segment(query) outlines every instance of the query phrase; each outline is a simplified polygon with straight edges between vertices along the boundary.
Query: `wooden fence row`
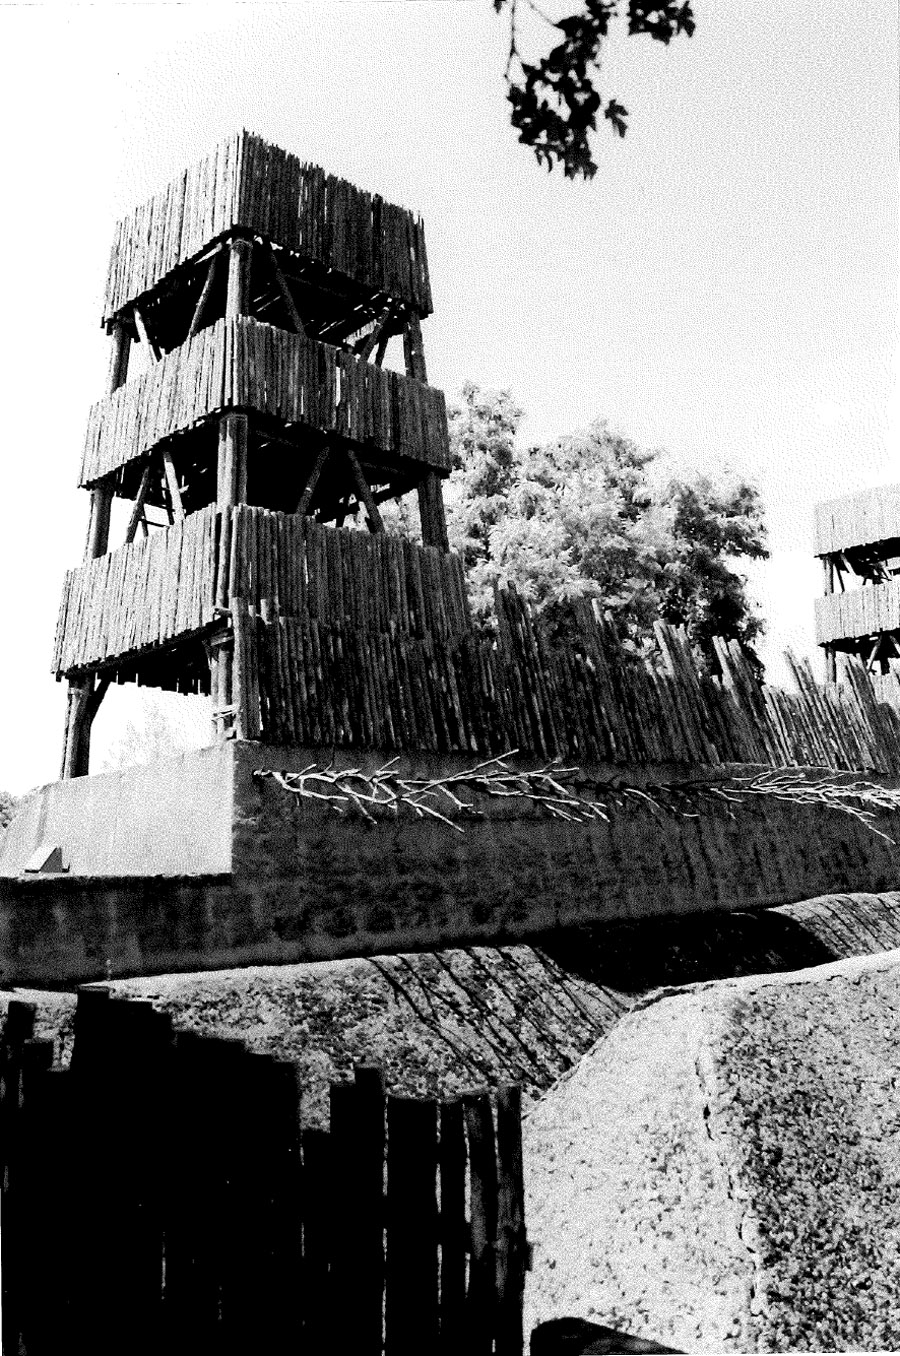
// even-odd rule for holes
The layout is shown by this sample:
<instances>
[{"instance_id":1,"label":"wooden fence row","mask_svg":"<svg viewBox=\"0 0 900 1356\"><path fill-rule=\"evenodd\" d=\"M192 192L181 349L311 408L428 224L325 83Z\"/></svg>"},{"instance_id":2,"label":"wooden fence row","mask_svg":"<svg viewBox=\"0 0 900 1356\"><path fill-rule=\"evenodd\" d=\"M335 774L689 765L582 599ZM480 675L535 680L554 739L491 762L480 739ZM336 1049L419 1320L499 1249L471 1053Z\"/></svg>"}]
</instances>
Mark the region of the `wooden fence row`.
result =
<instances>
[{"instance_id":1,"label":"wooden fence row","mask_svg":"<svg viewBox=\"0 0 900 1356\"><path fill-rule=\"evenodd\" d=\"M817 643L822 644L840 639L864 637L882 631L890 631L900 629L900 581L860 587L843 593L836 593L815 599L815 630Z\"/></svg>"},{"instance_id":2,"label":"wooden fence row","mask_svg":"<svg viewBox=\"0 0 900 1356\"><path fill-rule=\"evenodd\" d=\"M797 691L789 693L761 683L736 645L717 644L721 678L700 672L683 635L661 624L656 629L662 661L637 662L624 654L614 629L593 604L576 604L564 642L554 641L514 591L500 591L496 636L472 628L460 559L395 537L321 526L308 519L237 505L224 535L213 505L148 538L85 565L67 575L53 661L58 676L117 659L130 678L136 657L216 622L216 598L230 600L237 678L239 735L277 743L494 755L516 748L532 756L619 763L746 763L900 771L900 702L879 700L860 664L848 663L842 684L816 684L808 663L791 660Z\"/></svg>"},{"instance_id":3,"label":"wooden fence row","mask_svg":"<svg viewBox=\"0 0 900 1356\"><path fill-rule=\"evenodd\" d=\"M814 510L815 555L827 555L857 546L868 545L900 537L900 485L887 485L864 490L840 498L819 503Z\"/></svg>"},{"instance_id":4,"label":"wooden fence row","mask_svg":"<svg viewBox=\"0 0 900 1356\"><path fill-rule=\"evenodd\" d=\"M369 634L398 632L439 641L468 632L472 626L461 557L432 547L418 545L397 535L327 527L306 518L240 505L233 510L230 545L229 590L266 619L276 615L309 618L319 624L347 626Z\"/></svg>"},{"instance_id":5,"label":"wooden fence row","mask_svg":"<svg viewBox=\"0 0 900 1356\"><path fill-rule=\"evenodd\" d=\"M385 1096L378 1071L360 1068L354 1083L331 1088L330 1129L302 1128L295 1068L246 1050L240 1042L172 1031L170 1019L147 1003L112 999L101 989L79 993L71 1067L55 1068L53 1043L33 1039L34 1008L13 1000L0 1044L0 1167L2 1174L3 1351L18 1356L54 1356L69 1350L142 1354L354 1352L354 1356L460 1356L522 1356L522 1299L526 1262L519 1090L501 1088L495 1105L481 1092L443 1103Z\"/></svg>"},{"instance_id":6,"label":"wooden fence row","mask_svg":"<svg viewBox=\"0 0 900 1356\"><path fill-rule=\"evenodd\" d=\"M222 411L245 410L348 439L377 451L381 458L408 458L443 469L450 468L445 396L441 391L339 349L247 317L217 321L91 408L84 442L80 485L88 485L151 450L161 442Z\"/></svg>"},{"instance_id":7,"label":"wooden fence row","mask_svg":"<svg viewBox=\"0 0 900 1356\"><path fill-rule=\"evenodd\" d=\"M215 621L215 614L220 518L212 504L165 529L134 541L66 573L54 645L53 669L59 675L100 663L114 656L129 655L197 631Z\"/></svg>"},{"instance_id":8,"label":"wooden fence row","mask_svg":"<svg viewBox=\"0 0 900 1356\"><path fill-rule=\"evenodd\" d=\"M412 304L423 317L433 310L422 222L405 209L382 200L244 131L226 140L117 225L110 258L104 302L104 320L109 320L218 238L237 228L248 229L377 291L383 291Z\"/></svg>"},{"instance_id":9,"label":"wooden fence row","mask_svg":"<svg viewBox=\"0 0 900 1356\"><path fill-rule=\"evenodd\" d=\"M215 621L216 600L235 594L264 621L278 615L309 618L317 625L345 627L365 633L403 633L440 642L471 630L471 619L460 557L417 545L398 536L324 527L311 519L239 505L233 511L228 533L223 541L221 517L211 505L167 527L76 568L66 574L54 646L53 669L59 675L146 650L197 631Z\"/></svg>"},{"instance_id":10,"label":"wooden fence row","mask_svg":"<svg viewBox=\"0 0 900 1356\"><path fill-rule=\"evenodd\" d=\"M722 679L701 674L682 633L659 624L657 634L665 666L626 658L611 626L588 607L577 608L577 628L563 644L554 644L517 595L508 591L497 596L501 625L497 638L470 633L443 643L402 633L368 632L340 624L323 625L310 618L274 616L266 623L237 599L234 607L235 651L243 699L238 715L238 734L275 743L499 755L513 749L532 757L608 763L757 764L900 772L900 711L877 701L861 665L849 663L843 685L818 686L806 661L791 660L798 690L792 694L760 683L737 645L718 644Z\"/></svg>"}]
</instances>

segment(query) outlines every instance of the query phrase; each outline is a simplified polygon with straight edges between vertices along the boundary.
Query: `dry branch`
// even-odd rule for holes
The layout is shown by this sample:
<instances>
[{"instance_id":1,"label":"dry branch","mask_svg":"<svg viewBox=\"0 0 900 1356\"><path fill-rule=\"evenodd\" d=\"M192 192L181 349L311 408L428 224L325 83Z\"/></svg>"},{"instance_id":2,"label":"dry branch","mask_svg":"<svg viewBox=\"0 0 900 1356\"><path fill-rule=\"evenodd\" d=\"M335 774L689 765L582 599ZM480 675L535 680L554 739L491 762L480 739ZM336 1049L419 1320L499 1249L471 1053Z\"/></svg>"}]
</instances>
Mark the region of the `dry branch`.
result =
<instances>
[{"instance_id":1,"label":"dry branch","mask_svg":"<svg viewBox=\"0 0 900 1356\"><path fill-rule=\"evenodd\" d=\"M875 825L878 815L900 811L900 791L865 780L847 780L837 775L777 767L743 776L729 774L636 786L617 776L596 784L589 798L569 783L579 775L579 768L559 766L555 761L533 771L517 771L507 764L508 754L485 761L470 769L430 779L405 778L398 773L395 758L373 772L309 765L299 772L257 771L254 777L270 777L294 796L326 802L337 814L354 809L373 826L384 813L397 815L403 806L420 818L431 817L462 833L461 819L485 814L473 797L527 800L553 817L580 824L599 819L608 822L615 811L640 804L653 813L696 819L705 801L734 814L733 807L763 798L798 805L813 805L851 815L887 841L894 841Z\"/></svg>"}]
</instances>

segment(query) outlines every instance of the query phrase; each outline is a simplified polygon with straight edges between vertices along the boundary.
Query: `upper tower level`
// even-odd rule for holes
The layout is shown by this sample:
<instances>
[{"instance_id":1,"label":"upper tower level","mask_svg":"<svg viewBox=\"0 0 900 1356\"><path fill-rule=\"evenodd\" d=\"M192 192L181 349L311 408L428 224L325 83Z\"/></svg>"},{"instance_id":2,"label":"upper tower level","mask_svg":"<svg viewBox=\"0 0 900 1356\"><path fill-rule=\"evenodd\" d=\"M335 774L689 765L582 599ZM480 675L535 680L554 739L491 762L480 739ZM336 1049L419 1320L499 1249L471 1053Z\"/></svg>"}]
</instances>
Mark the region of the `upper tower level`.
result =
<instances>
[{"instance_id":1,"label":"upper tower level","mask_svg":"<svg viewBox=\"0 0 900 1356\"><path fill-rule=\"evenodd\" d=\"M104 299L104 323L132 318L134 305L147 306L157 322L156 339L167 350L184 341L196 304L196 286L187 266L196 265L210 247L237 234L272 244L285 267L304 327L311 338L328 339L347 338L391 300L397 308L396 327L403 311L424 318L433 311L422 222L406 210L358 188L245 131L228 140L117 224ZM284 316L279 290L269 278L259 297L261 311Z\"/></svg>"}]
</instances>

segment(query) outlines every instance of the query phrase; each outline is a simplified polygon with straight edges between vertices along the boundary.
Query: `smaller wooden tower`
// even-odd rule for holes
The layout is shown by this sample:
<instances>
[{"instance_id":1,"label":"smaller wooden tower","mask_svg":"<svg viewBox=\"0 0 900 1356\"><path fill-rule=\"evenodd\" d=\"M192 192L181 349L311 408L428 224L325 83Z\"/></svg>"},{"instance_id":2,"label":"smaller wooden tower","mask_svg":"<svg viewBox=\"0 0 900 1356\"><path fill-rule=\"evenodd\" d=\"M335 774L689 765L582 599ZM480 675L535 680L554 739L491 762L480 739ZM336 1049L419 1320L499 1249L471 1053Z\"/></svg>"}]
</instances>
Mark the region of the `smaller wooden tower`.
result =
<instances>
[{"instance_id":1,"label":"smaller wooden tower","mask_svg":"<svg viewBox=\"0 0 900 1356\"><path fill-rule=\"evenodd\" d=\"M900 484L869 489L815 506L815 553L823 562L825 596L816 600L816 639L825 651L828 681L836 681L838 652L859 656L871 672L885 674L900 656Z\"/></svg>"},{"instance_id":2,"label":"smaller wooden tower","mask_svg":"<svg viewBox=\"0 0 900 1356\"><path fill-rule=\"evenodd\" d=\"M409 213L244 132L224 143L118 225L110 261L103 318L113 346L108 395L91 410L79 481L92 497L85 564L68 574L56 637L55 672L70 684L62 777L87 773L91 722L111 681L131 681L187 692L210 692L219 733L259 734L258 712L235 728L252 695L237 688L234 601L251 590L262 603L262 622L289 608L285 556L300 549L296 521L341 525L360 514L373 535L383 530L379 506L385 499L417 490L423 542L443 555L448 549L440 480L450 469L443 393L428 387L420 324L432 308L422 223ZM253 542L253 562L234 539L234 510L244 504L265 512L248 526L270 531L266 542ZM402 336L406 375L382 367L390 337ZM153 359L144 374L129 379L129 355L139 343ZM122 540L113 542L110 523L121 519Z\"/></svg>"}]
</instances>

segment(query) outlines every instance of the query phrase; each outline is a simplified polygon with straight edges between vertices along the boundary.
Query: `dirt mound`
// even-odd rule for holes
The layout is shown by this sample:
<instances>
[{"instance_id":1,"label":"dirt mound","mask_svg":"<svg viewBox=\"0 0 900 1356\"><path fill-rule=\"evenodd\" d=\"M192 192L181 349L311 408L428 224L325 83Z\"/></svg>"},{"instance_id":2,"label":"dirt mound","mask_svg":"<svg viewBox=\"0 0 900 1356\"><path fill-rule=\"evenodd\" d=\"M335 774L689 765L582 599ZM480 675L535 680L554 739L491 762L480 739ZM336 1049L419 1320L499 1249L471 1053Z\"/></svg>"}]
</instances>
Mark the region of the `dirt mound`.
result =
<instances>
[{"instance_id":1,"label":"dirt mound","mask_svg":"<svg viewBox=\"0 0 900 1356\"><path fill-rule=\"evenodd\" d=\"M573 1313L694 1351L893 1350L900 1344L900 1116L897 1109L900 1060L900 951L784 975L718 982L647 1000L625 1015L612 1033L532 1109L526 1123L527 1221L536 1256L527 1296L528 1323Z\"/></svg>"}]
</instances>

